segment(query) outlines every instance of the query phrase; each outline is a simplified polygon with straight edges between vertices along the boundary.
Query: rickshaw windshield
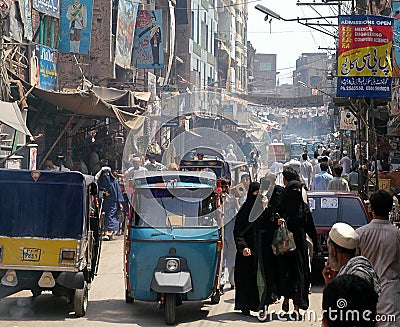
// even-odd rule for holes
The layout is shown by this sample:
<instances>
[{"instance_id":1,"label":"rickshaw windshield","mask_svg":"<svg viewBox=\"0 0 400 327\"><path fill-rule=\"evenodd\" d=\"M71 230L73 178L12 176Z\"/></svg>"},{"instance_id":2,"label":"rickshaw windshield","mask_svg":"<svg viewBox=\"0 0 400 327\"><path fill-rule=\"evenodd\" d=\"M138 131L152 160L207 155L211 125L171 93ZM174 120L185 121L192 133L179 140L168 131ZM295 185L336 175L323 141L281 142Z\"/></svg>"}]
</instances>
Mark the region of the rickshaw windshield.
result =
<instances>
[{"instance_id":1,"label":"rickshaw windshield","mask_svg":"<svg viewBox=\"0 0 400 327\"><path fill-rule=\"evenodd\" d=\"M167 190L142 190L135 195L135 211L138 218L138 226L149 226L162 228L179 227L186 227L217 226L217 221L215 218L213 201L214 203L214 195L209 195L204 198L198 196L197 192L195 197L190 195L190 191L186 191L185 194L172 194ZM210 194L209 189L206 194ZM202 192L207 190L201 190Z\"/></svg>"}]
</instances>

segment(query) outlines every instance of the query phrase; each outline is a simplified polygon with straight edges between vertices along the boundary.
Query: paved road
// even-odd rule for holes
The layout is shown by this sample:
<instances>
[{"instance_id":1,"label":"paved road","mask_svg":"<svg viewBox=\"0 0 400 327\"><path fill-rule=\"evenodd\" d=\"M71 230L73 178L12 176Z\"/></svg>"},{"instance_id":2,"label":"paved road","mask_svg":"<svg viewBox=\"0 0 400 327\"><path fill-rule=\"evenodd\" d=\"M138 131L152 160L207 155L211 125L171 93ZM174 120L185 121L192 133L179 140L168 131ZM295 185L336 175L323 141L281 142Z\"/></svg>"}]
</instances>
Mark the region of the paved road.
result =
<instances>
[{"instance_id":1,"label":"paved road","mask_svg":"<svg viewBox=\"0 0 400 327\"><path fill-rule=\"evenodd\" d=\"M0 327L11 327L54 327L119 326L165 326L163 312L157 308L157 304L136 301L132 304L125 304L122 258L123 242L121 238L110 242L104 242L100 264L99 273L92 284L89 294L89 304L86 316L81 318L76 318L68 312L66 302L63 298L56 298L49 294L43 294L32 302L30 292L24 291L4 299L0 300ZM305 321L301 322L287 321L278 321L289 317L273 315L273 322L259 323L254 312L252 317L245 317L233 310L235 292L227 289L219 305L211 305L210 301L196 302L191 303L187 302L177 308L177 326L242 326L246 324L252 325L279 326L321 326L320 321ZM322 295L322 287L315 287L311 296L311 310L315 310L316 315L320 316ZM281 303L269 309L279 311Z\"/></svg>"}]
</instances>

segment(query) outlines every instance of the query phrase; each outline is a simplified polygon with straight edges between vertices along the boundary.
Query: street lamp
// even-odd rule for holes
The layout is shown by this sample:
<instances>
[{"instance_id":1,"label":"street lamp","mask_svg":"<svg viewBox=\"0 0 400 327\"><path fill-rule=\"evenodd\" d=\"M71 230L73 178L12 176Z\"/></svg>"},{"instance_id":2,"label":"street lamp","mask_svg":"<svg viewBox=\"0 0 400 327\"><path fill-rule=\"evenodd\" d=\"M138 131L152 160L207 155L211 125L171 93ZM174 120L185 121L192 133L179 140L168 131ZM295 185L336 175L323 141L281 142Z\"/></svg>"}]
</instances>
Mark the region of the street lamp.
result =
<instances>
[{"instance_id":1,"label":"street lamp","mask_svg":"<svg viewBox=\"0 0 400 327\"><path fill-rule=\"evenodd\" d=\"M332 37L337 38L338 36L326 30L321 28L322 24L318 22L316 23L318 24L310 23L307 21L332 18L338 18L338 16L313 17L305 18L300 18L298 17L294 19L286 19L270 9L258 4L254 8L266 15L264 19L264 20L268 20L269 16L276 19L285 21L287 22L294 21L300 24L315 30ZM334 26L333 24L329 24L329 26ZM314 26L319 26L320 28L316 27Z\"/></svg>"}]
</instances>

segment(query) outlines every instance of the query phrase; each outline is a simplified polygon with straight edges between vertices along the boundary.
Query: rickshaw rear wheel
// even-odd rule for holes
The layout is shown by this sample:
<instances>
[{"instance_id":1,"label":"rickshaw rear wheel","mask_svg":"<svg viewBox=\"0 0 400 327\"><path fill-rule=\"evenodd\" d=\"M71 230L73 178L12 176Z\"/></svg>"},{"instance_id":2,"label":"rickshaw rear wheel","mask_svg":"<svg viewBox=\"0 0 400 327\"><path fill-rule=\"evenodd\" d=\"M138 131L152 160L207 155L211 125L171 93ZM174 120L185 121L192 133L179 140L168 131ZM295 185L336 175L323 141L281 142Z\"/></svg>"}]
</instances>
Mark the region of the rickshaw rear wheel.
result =
<instances>
[{"instance_id":1,"label":"rickshaw rear wheel","mask_svg":"<svg viewBox=\"0 0 400 327\"><path fill-rule=\"evenodd\" d=\"M212 295L211 298L211 303L213 304L217 304L221 301L220 300L221 295L220 290L217 289Z\"/></svg>"},{"instance_id":2,"label":"rickshaw rear wheel","mask_svg":"<svg viewBox=\"0 0 400 327\"><path fill-rule=\"evenodd\" d=\"M74 293L73 303L73 307L75 312L75 316L77 317L81 317L85 315L86 313L88 302L88 286L86 282L84 282L84 287L81 289L76 289Z\"/></svg>"},{"instance_id":3,"label":"rickshaw rear wheel","mask_svg":"<svg viewBox=\"0 0 400 327\"><path fill-rule=\"evenodd\" d=\"M129 292L127 291L129 290L125 290L125 299L126 303L132 303L134 302L134 298L130 296Z\"/></svg>"},{"instance_id":4,"label":"rickshaw rear wheel","mask_svg":"<svg viewBox=\"0 0 400 327\"><path fill-rule=\"evenodd\" d=\"M165 321L167 325L172 325L175 323L176 319L176 294L169 293L165 295Z\"/></svg>"}]
</instances>

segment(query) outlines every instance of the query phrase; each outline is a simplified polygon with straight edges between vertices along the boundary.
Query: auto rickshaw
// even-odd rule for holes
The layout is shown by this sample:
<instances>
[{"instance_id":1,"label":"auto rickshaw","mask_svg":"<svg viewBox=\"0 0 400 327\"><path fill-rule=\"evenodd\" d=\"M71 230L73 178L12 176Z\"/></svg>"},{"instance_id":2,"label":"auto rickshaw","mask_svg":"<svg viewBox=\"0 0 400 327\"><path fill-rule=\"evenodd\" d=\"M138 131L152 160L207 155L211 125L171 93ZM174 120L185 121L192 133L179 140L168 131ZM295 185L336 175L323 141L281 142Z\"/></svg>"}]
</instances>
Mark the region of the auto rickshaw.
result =
<instances>
[{"instance_id":1,"label":"auto rickshaw","mask_svg":"<svg viewBox=\"0 0 400 327\"><path fill-rule=\"evenodd\" d=\"M137 172L129 176L129 172L125 177L126 189L131 196L132 210L125 230L125 298L127 303L131 303L135 300L150 301L158 301L165 312L165 322L169 325L174 324L176 319L176 306L182 304L182 301L198 301L211 298L211 303L215 304L220 302L219 281L222 245L221 229L220 190L214 173L202 171L162 171L158 172Z\"/></svg>"},{"instance_id":2,"label":"auto rickshaw","mask_svg":"<svg viewBox=\"0 0 400 327\"><path fill-rule=\"evenodd\" d=\"M93 176L86 176L78 172L68 172L13 170L0 169L0 299L23 290L30 290L34 298L44 291L50 291L56 296L65 296L77 317L84 316L87 308L89 286L97 271L100 253L102 226L96 185Z\"/></svg>"}]
</instances>

